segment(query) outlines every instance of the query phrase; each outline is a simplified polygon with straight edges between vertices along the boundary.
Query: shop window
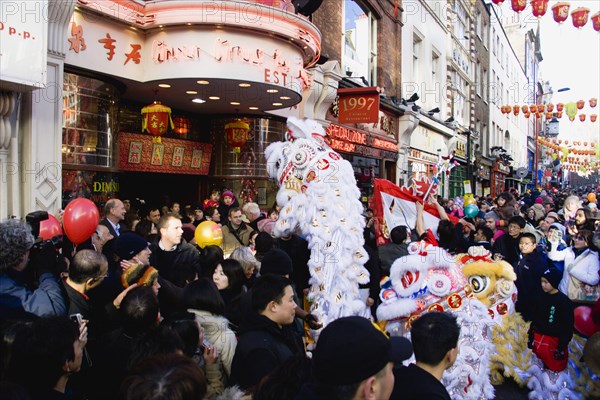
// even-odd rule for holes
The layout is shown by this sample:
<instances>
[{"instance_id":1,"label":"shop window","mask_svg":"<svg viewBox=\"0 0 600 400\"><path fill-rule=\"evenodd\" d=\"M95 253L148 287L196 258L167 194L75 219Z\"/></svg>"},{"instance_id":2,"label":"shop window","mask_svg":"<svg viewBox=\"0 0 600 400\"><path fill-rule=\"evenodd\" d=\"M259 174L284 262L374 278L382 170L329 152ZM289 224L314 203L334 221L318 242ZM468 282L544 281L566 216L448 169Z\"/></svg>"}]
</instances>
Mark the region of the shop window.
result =
<instances>
[{"instance_id":1,"label":"shop window","mask_svg":"<svg viewBox=\"0 0 600 400\"><path fill-rule=\"evenodd\" d=\"M376 85L377 49L377 21L372 12L358 2L352 0L344 1L344 41L342 53L342 67L348 77L352 77L363 78L370 85Z\"/></svg>"},{"instance_id":2,"label":"shop window","mask_svg":"<svg viewBox=\"0 0 600 400\"><path fill-rule=\"evenodd\" d=\"M114 163L114 150L116 125L117 101L116 91L113 86L102 81L65 72L63 84L62 164L80 166L113 167Z\"/></svg>"}]
</instances>

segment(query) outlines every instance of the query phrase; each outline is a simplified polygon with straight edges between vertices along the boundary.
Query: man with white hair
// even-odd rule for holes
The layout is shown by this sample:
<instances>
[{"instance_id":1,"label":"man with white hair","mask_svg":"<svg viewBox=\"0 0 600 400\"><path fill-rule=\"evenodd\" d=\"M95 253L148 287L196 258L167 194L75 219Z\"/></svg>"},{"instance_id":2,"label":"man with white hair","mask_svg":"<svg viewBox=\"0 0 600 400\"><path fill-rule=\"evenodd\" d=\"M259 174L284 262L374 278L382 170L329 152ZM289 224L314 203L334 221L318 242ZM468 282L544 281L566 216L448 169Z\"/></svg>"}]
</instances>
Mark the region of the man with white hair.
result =
<instances>
[{"instance_id":1,"label":"man with white hair","mask_svg":"<svg viewBox=\"0 0 600 400\"><path fill-rule=\"evenodd\" d=\"M252 202L244 204L242 208L243 213L247 218L249 222L249 226L254 230L258 232L259 231L258 226L258 222L267 218L262 212L261 214L260 207L255 203Z\"/></svg>"}]
</instances>

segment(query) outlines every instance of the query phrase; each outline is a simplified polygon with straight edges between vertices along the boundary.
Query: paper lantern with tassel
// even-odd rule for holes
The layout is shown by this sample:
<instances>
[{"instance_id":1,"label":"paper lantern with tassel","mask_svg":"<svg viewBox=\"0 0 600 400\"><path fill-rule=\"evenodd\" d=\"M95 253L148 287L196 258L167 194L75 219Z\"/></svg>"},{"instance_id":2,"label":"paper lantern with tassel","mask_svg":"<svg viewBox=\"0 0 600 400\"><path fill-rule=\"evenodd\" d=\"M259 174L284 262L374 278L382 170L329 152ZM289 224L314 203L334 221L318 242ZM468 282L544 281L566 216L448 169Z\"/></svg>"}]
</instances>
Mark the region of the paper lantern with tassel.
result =
<instances>
[{"instance_id":1,"label":"paper lantern with tassel","mask_svg":"<svg viewBox=\"0 0 600 400\"><path fill-rule=\"evenodd\" d=\"M597 98L592 98L589 100L589 104L591 108L595 108L597 104Z\"/></svg>"},{"instance_id":2,"label":"paper lantern with tassel","mask_svg":"<svg viewBox=\"0 0 600 400\"><path fill-rule=\"evenodd\" d=\"M546 119L550 120L551 119L552 119L553 114L551 113L553 112L546 112L545 115Z\"/></svg>"},{"instance_id":3,"label":"paper lantern with tassel","mask_svg":"<svg viewBox=\"0 0 600 400\"><path fill-rule=\"evenodd\" d=\"M560 112L562 112L564 108L564 104L562 103L558 103L556 107L557 107L557 111Z\"/></svg>"},{"instance_id":4,"label":"paper lantern with tassel","mask_svg":"<svg viewBox=\"0 0 600 400\"><path fill-rule=\"evenodd\" d=\"M553 14L553 18L557 23L562 24L567 19L569 14L570 4L567 2L560 2L558 3L557 3L551 7Z\"/></svg>"},{"instance_id":5,"label":"paper lantern with tassel","mask_svg":"<svg viewBox=\"0 0 600 400\"><path fill-rule=\"evenodd\" d=\"M533 104L529 106L529 109L531 113L536 113L537 111L537 105Z\"/></svg>"},{"instance_id":6,"label":"paper lantern with tassel","mask_svg":"<svg viewBox=\"0 0 600 400\"><path fill-rule=\"evenodd\" d=\"M238 156L241 151L241 149L246 143L249 130L249 124L241 120L238 119L233 121L226 124L225 128L227 143L232 147L235 154L236 162L237 164Z\"/></svg>"},{"instance_id":7,"label":"paper lantern with tassel","mask_svg":"<svg viewBox=\"0 0 600 400\"><path fill-rule=\"evenodd\" d=\"M561 117L562 119L563 112L561 111L556 113L556 117L560 119Z\"/></svg>"},{"instance_id":8,"label":"paper lantern with tassel","mask_svg":"<svg viewBox=\"0 0 600 400\"><path fill-rule=\"evenodd\" d=\"M591 122L596 122L597 118L597 114L591 114L590 117Z\"/></svg>"},{"instance_id":9,"label":"paper lantern with tassel","mask_svg":"<svg viewBox=\"0 0 600 400\"><path fill-rule=\"evenodd\" d=\"M584 122L586 118L586 114L579 114L579 118L581 122Z\"/></svg>"},{"instance_id":10,"label":"paper lantern with tassel","mask_svg":"<svg viewBox=\"0 0 600 400\"><path fill-rule=\"evenodd\" d=\"M531 4L532 10L533 15L539 18L541 18L547 12L548 2L550 0L531 0Z\"/></svg>"},{"instance_id":11,"label":"paper lantern with tassel","mask_svg":"<svg viewBox=\"0 0 600 400\"><path fill-rule=\"evenodd\" d=\"M554 106L554 104L550 103L549 102L546 106L547 112L553 112Z\"/></svg>"},{"instance_id":12,"label":"paper lantern with tassel","mask_svg":"<svg viewBox=\"0 0 600 400\"><path fill-rule=\"evenodd\" d=\"M529 107L527 105L523 105L521 108L523 113L528 113L529 111Z\"/></svg>"},{"instance_id":13,"label":"paper lantern with tassel","mask_svg":"<svg viewBox=\"0 0 600 400\"><path fill-rule=\"evenodd\" d=\"M590 9L585 7L580 7L572 11L571 15L573 24L576 28L581 29L587 23L589 15Z\"/></svg>"},{"instance_id":14,"label":"paper lantern with tassel","mask_svg":"<svg viewBox=\"0 0 600 400\"><path fill-rule=\"evenodd\" d=\"M167 106L163 105L160 102L156 101L154 103L142 108L141 113L143 115L142 124L142 132L146 131L154 136L153 141L157 143L161 143L161 136L167 133L169 126L172 130L174 126L171 116L171 108Z\"/></svg>"},{"instance_id":15,"label":"paper lantern with tassel","mask_svg":"<svg viewBox=\"0 0 600 400\"><path fill-rule=\"evenodd\" d=\"M580 100L575 104L577 104L577 108L580 110L582 110L583 109L585 105L585 101L584 100Z\"/></svg>"}]
</instances>

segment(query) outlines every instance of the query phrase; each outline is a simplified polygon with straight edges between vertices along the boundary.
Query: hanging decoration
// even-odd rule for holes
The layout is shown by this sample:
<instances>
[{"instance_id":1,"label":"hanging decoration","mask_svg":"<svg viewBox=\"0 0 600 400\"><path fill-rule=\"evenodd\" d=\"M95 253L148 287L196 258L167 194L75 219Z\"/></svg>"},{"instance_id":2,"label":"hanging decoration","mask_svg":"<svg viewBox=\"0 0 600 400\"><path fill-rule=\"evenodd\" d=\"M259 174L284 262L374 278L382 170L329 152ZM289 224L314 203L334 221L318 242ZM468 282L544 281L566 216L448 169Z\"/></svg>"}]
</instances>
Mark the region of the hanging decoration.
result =
<instances>
[{"instance_id":1,"label":"hanging decoration","mask_svg":"<svg viewBox=\"0 0 600 400\"><path fill-rule=\"evenodd\" d=\"M591 108L595 108L597 104L597 98L592 98L589 100L589 104Z\"/></svg>"},{"instance_id":2,"label":"hanging decoration","mask_svg":"<svg viewBox=\"0 0 600 400\"><path fill-rule=\"evenodd\" d=\"M190 130L191 124L190 119L182 117L175 117L177 118L173 118L174 126L174 127L173 131L177 134L182 136L187 134Z\"/></svg>"},{"instance_id":3,"label":"hanging decoration","mask_svg":"<svg viewBox=\"0 0 600 400\"><path fill-rule=\"evenodd\" d=\"M550 103L549 102L546 106L547 112L553 112L554 106L554 104Z\"/></svg>"},{"instance_id":4,"label":"hanging decoration","mask_svg":"<svg viewBox=\"0 0 600 400\"><path fill-rule=\"evenodd\" d=\"M555 4L555 5L551 7L553 13L553 17L556 22L560 24L562 24L567 19L569 14L570 4L566 2L560 2Z\"/></svg>"},{"instance_id":5,"label":"hanging decoration","mask_svg":"<svg viewBox=\"0 0 600 400\"><path fill-rule=\"evenodd\" d=\"M558 112L562 112L564 108L564 104L562 103L558 103L557 106L557 110Z\"/></svg>"},{"instance_id":6,"label":"hanging decoration","mask_svg":"<svg viewBox=\"0 0 600 400\"><path fill-rule=\"evenodd\" d=\"M527 4L527 0L511 0L512 9L516 12L519 13L523 11L526 8Z\"/></svg>"},{"instance_id":7,"label":"hanging decoration","mask_svg":"<svg viewBox=\"0 0 600 400\"><path fill-rule=\"evenodd\" d=\"M596 12L591 18L593 29L598 32L600 32L600 12Z\"/></svg>"},{"instance_id":8,"label":"hanging decoration","mask_svg":"<svg viewBox=\"0 0 600 400\"><path fill-rule=\"evenodd\" d=\"M492 0L493 3L497 5L501 5L505 0Z\"/></svg>"},{"instance_id":9,"label":"hanging decoration","mask_svg":"<svg viewBox=\"0 0 600 400\"><path fill-rule=\"evenodd\" d=\"M584 122L586 118L586 114L579 114L579 118L581 122Z\"/></svg>"},{"instance_id":10,"label":"hanging decoration","mask_svg":"<svg viewBox=\"0 0 600 400\"><path fill-rule=\"evenodd\" d=\"M596 122L597 118L597 114L591 114L590 117L591 122Z\"/></svg>"},{"instance_id":11,"label":"hanging decoration","mask_svg":"<svg viewBox=\"0 0 600 400\"><path fill-rule=\"evenodd\" d=\"M230 122L225 125L225 129L227 142L233 149L235 156L236 164L238 161L238 157L241 151L241 148L246 144L247 138L248 133L250 128L248 123L240 119L237 119Z\"/></svg>"},{"instance_id":12,"label":"hanging decoration","mask_svg":"<svg viewBox=\"0 0 600 400\"><path fill-rule=\"evenodd\" d=\"M172 130L174 126L171 116L171 108L160 103L162 102L155 101L154 103L142 108L141 113L143 115L142 124L142 132L146 131L154 136L153 141L156 143L161 143L161 136L167 133L169 126Z\"/></svg>"},{"instance_id":13,"label":"hanging decoration","mask_svg":"<svg viewBox=\"0 0 600 400\"><path fill-rule=\"evenodd\" d=\"M581 29L587 23L590 10L589 8L584 7L580 7L572 11L571 15L573 24L576 28Z\"/></svg>"},{"instance_id":14,"label":"hanging decoration","mask_svg":"<svg viewBox=\"0 0 600 400\"><path fill-rule=\"evenodd\" d=\"M584 100L580 100L576 102L578 110L582 110L583 109L585 105L585 101Z\"/></svg>"},{"instance_id":15,"label":"hanging decoration","mask_svg":"<svg viewBox=\"0 0 600 400\"><path fill-rule=\"evenodd\" d=\"M531 0L531 4L532 10L533 15L539 18L546 14L549 0Z\"/></svg>"},{"instance_id":16,"label":"hanging decoration","mask_svg":"<svg viewBox=\"0 0 600 400\"><path fill-rule=\"evenodd\" d=\"M571 102L566 104L566 112L570 120L570 121L574 121L575 117L577 114L577 112L578 108L576 103Z\"/></svg>"}]
</instances>

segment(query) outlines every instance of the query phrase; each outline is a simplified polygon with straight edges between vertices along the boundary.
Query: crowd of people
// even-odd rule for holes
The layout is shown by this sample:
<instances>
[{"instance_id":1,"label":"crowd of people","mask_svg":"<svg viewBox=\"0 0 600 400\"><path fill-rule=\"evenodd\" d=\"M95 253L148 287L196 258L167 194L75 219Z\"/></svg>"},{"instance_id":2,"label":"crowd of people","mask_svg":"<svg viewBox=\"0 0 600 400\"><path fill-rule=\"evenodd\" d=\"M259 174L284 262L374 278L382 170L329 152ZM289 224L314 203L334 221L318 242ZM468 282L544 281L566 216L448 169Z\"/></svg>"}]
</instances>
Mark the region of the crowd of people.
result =
<instances>
[{"instance_id":1,"label":"crowd of people","mask_svg":"<svg viewBox=\"0 0 600 400\"><path fill-rule=\"evenodd\" d=\"M299 234L276 238L272 234L279 213L276 206L264 213L256 203L240 204L231 190L213 191L208 199L182 207L176 202L164 207L111 198L104 206L103 216L89 240L74 247L65 236L59 246L54 240L38 240L39 228L16 218L0 222L0 315L2 342L2 363L0 367L0 396L7 399L349 399L450 398L441 383L442 374L455 361L460 327L449 313L426 313L412 325L412 344L405 338L389 338L366 319L357 316L338 319L323 329L310 359L307 355L305 328L319 329L322 325L305 307L310 276L307 265L311 253L307 241ZM471 246L481 246L512 265L517 276L517 310L530 325L528 345L551 371L562 371L568 360L567 346L574 332L573 307L576 303L592 305L594 322L600 326L599 279L600 216L595 203L581 198L582 193L533 191L521 195L515 191L475 199L480 211L474 218L465 218L459 199L430 198L441 218L433 239L423 226L423 204L417 203L417 226L397 226L390 230L390 243L376 246L373 210L365 210L365 249L369 255L370 284L365 285L366 302L374 311L379 302L379 282L397 258L407 255L409 242L431 239L452 254L465 253ZM196 243L195 228L206 220L221 225L223 240L219 246ZM414 353L416 362L406 367L401 364Z\"/></svg>"}]
</instances>

